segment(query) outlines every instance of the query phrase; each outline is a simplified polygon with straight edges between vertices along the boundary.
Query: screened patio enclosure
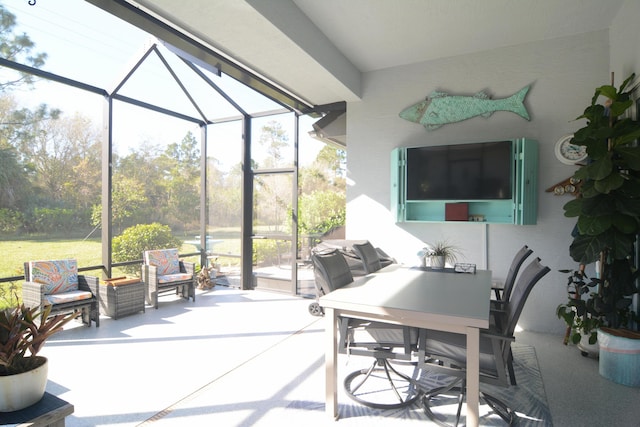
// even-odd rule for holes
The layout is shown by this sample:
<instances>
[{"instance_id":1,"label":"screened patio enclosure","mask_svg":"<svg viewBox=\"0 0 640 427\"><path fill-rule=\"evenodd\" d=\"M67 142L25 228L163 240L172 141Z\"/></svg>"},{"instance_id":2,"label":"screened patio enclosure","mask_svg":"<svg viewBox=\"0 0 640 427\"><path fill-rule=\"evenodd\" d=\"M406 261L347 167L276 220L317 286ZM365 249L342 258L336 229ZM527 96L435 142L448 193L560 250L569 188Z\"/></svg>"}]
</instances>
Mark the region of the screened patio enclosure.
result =
<instances>
[{"instance_id":1,"label":"screened patio enclosure","mask_svg":"<svg viewBox=\"0 0 640 427\"><path fill-rule=\"evenodd\" d=\"M299 166L301 154L306 148L299 137L311 131L311 125L326 113L345 106L312 107L286 96L270 96L277 89L261 90L267 83L227 63L213 54L198 58L189 52L190 47L167 32L164 40L148 37L144 48L131 58L123 71L111 77L116 83L107 87L0 58L0 65L8 69L37 76L53 85L63 85L75 93L79 91L92 97L94 108L102 110L100 156L102 189L99 228L101 232L101 266L80 266L101 268L106 276L111 277L122 267L140 260L114 261L112 241L130 224L138 222L162 222L168 218L175 224L184 243L181 254L193 258L201 265L215 265L228 283L247 289L256 287L303 295L313 294L313 279L308 260L309 251L318 236L313 234L300 235L298 229ZM148 198L158 181L170 189L169 196L160 197L142 212L125 217L121 192L137 189L134 183L145 182L143 191ZM162 147L155 146L153 137L139 138L139 134L153 135L169 128L177 137ZM180 169L163 166L167 156L180 161ZM148 158L154 158L150 169ZM163 149L163 155L155 157Z\"/></svg>"}]
</instances>

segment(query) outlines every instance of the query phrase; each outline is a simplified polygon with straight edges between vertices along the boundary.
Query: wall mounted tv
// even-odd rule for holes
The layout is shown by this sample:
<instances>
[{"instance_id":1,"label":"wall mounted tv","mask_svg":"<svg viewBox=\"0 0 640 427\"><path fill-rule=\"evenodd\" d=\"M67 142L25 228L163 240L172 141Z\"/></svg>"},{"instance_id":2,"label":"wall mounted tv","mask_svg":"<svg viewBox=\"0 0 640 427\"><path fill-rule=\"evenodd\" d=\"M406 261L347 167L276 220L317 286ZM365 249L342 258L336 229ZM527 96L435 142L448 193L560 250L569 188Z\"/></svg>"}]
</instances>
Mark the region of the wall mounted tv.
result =
<instances>
[{"instance_id":1,"label":"wall mounted tv","mask_svg":"<svg viewBox=\"0 0 640 427\"><path fill-rule=\"evenodd\" d=\"M478 143L408 148L406 154L406 200L489 200L512 199L512 175L513 162L512 141L500 141Z\"/></svg>"}]
</instances>

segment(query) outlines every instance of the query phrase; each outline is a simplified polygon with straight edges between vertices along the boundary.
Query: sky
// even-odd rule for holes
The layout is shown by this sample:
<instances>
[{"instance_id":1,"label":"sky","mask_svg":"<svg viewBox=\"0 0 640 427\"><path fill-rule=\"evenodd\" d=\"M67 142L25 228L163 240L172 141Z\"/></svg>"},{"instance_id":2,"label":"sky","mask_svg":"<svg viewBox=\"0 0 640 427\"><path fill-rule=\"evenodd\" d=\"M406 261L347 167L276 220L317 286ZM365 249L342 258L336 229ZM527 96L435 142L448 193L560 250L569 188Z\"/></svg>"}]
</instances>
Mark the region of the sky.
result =
<instances>
[{"instance_id":1,"label":"sky","mask_svg":"<svg viewBox=\"0 0 640 427\"><path fill-rule=\"evenodd\" d=\"M33 6L26 0L0 0L4 7L17 17L16 33L25 32L35 43L37 52L46 52L48 56L44 70L67 77L111 91L155 39L138 29L81 0L37 0ZM199 126L187 122L174 120L164 115L157 115L142 120L137 108L125 107L120 104L121 108L114 126L114 149L122 155L141 141L146 141L152 145L164 146L172 142L179 142L189 130L197 137L200 133ZM20 102L31 107L44 103L62 110L65 116L71 116L78 112L90 118L99 126L102 121L102 100L100 96L47 81L40 81L33 90L22 90L15 94ZM153 67L154 72L141 67L119 93L128 95L141 94L153 103L191 113L193 109L166 72ZM324 144L308 136L313 120L301 120L301 166L310 163ZM232 97L236 100L241 99L255 111L277 108L271 101L248 101L257 99L246 95L247 90L242 88ZM237 149L228 152L229 163L237 163ZM227 117L226 110L211 112L214 118ZM226 154L218 148L216 158L223 159ZM212 101L209 111L219 107L221 103ZM167 60L180 66L171 54L167 54ZM289 139L293 140L293 127L288 130ZM158 64L156 57L148 59L153 63ZM232 80L225 76L220 80Z\"/></svg>"}]
</instances>

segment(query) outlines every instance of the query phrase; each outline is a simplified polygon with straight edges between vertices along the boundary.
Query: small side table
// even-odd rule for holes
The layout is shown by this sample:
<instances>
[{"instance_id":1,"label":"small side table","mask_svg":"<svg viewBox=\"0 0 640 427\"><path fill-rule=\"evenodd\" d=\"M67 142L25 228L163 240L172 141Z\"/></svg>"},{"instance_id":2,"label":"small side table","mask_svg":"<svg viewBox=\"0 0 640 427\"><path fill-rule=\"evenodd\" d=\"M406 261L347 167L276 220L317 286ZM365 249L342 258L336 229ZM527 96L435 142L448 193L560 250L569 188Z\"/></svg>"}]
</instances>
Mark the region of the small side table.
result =
<instances>
[{"instance_id":1,"label":"small side table","mask_svg":"<svg viewBox=\"0 0 640 427\"><path fill-rule=\"evenodd\" d=\"M99 297L100 312L115 319L120 317L145 311L144 284L140 280L130 283L113 285L109 284L100 284Z\"/></svg>"},{"instance_id":2,"label":"small side table","mask_svg":"<svg viewBox=\"0 0 640 427\"><path fill-rule=\"evenodd\" d=\"M69 403L45 391L44 397L38 403L18 411L7 413L0 413L0 421L2 426L23 427L65 427L65 418L74 412L74 407Z\"/></svg>"}]
</instances>

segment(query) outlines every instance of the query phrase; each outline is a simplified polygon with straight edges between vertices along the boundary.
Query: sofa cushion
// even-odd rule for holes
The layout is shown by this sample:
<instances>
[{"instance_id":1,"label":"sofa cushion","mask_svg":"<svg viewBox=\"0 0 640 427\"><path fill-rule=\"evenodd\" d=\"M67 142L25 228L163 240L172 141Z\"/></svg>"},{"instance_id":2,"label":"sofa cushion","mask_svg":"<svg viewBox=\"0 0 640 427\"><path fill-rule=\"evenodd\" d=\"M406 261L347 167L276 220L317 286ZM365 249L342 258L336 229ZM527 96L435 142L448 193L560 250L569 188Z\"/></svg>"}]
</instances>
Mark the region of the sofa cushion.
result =
<instances>
[{"instance_id":1,"label":"sofa cushion","mask_svg":"<svg viewBox=\"0 0 640 427\"><path fill-rule=\"evenodd\" d=\"M58 304L66 303L75 301L91 299L93 297L92 293L87 291L76 290L62 293L50 294L45 296L46 300L53 305Z\"/></svg>"},{"instance_id":2,"label":"sofa cushion","mask_svg":"<svg viewBox=\"0 0 640 427\"><path fill-rule=\"evenodd\" d=\"M180 273L178 251L177 247L174 249L154 250L144 251L144 260L147 265L151 265L157 267L157 274L160 276Z\"/></svg>"},{"instance_id":3,"label":"sofa cushion","mask_svg":"<svg viewBox=\"0 0 640 427\"><path fill-rule=\"evenodd\" d=\"M42 261L29 261L29 273L30 281L44 284L44 294L55 294L78 290L78 280L77 261L74 259L66 259L64 260Z\"/></svg>"},{"instance_id":4,"label":"sofa cushion","mask_svg":"<svg viewBox=\"0 0 640 427\"><path fill-rule=\"evenodd\" d=\"M177 274L172 274L159 276L157 277L159 285L160 284L165 284L173 282L184 281L186 281L194 278L193 277L192 275L187 273L179 273Z\"/></svg>"}]
</instances>

